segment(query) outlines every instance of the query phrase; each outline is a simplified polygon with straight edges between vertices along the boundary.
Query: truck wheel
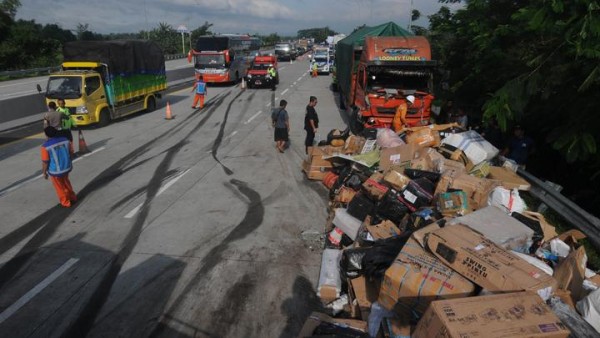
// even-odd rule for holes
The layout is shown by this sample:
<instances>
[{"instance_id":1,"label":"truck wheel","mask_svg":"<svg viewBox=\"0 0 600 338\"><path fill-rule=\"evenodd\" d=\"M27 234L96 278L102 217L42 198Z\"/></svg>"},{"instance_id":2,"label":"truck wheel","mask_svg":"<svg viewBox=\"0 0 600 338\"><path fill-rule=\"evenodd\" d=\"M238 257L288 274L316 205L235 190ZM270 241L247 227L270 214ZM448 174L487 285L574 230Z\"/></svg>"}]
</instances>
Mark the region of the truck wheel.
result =
<instances>
[{"instance_id":1,"label":"truck wheel","mask_svg":"<svg viewBox=\"0 0 600 338\"><path fill-rule=\"evenodd\" d=\"M355 135L359 135L363 132L364 127L363 123L359 120L358 115L358 108L354 108L351 113L349 123L350 131Z\"/></svg>"},{"instance_id":2,"label":"truck wheel","mask_svg":"<svg viewBox=\"0 0 600 338\"><path fill-rule=\"evenodd\" d=\"M147 105L146 112L148 113L154 111L156 108L156 102L154 97L149 97L147 101Z\"/></svg>"},{"instance_id":3,"label":"truck wheel","mask_svg":"<svg viewBox=\"0 0 600 338\"><path fill-rule=\"evenodd\" d=\"M110 114L107 108L103 108L100 113L98 125L101 127L104 127L111 123L111 119Z\"/></svg>"}]
</instances>

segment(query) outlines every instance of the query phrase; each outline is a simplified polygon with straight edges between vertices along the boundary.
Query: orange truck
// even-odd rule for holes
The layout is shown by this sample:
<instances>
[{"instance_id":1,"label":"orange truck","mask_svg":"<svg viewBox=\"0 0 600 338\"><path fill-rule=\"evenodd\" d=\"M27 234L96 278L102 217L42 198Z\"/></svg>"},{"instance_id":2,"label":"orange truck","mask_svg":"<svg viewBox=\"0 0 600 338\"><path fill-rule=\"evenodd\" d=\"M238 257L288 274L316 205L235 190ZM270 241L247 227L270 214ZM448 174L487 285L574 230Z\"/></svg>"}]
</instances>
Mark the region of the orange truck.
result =
<instances>
[{"instance_id":1,"label":"orange truck","mask_svg":"<svg viewBox=\"0 0 600 338\"><path fill-rule=\"evenodd\" d=\"M364 127L391 127L396 110L409 95L415 96L414 103L409 103L406 118L406 124L411 127L429 124L433 94L433 73L437 63L431 59L431 52L429 43L425 37L415 36L391 22L375 27L366 27L359 30L338 42L336 50L336 74L340 96L340 107L349 111L351 131L356 134L361 132Z\"/></svg>"},{"instance_id":2,"label":"orange truck","mask_svg":"<svg viewBox=\"0 0 600 338\"><path fill-rule=\"evenodd\" d=\"M246 80L248 88L259 87L265 87L274 88L279 82L279 74L277 71L277 57L273 56L268 56L256 56L251 64L246 76ZM267 71L271 65L276 71L275 77L270 76Z\"/></svg>"}]
</instances>

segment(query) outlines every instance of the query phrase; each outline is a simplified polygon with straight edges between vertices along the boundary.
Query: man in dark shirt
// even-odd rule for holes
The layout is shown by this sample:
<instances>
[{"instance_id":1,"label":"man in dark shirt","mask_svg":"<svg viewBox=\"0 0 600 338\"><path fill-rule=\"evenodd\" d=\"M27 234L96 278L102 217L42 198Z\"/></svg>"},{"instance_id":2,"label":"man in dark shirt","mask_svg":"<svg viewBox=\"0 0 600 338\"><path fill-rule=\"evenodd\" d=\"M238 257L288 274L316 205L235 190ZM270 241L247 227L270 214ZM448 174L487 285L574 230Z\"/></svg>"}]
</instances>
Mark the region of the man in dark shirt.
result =
<instances>
[{"instance_id":1,"label":"man in dark shirt","mask_svg":"<svg viewBox=\"0 0 600 338\"><path fill-rule=\"evenodd\" d=\"M514 135L509 140L507 146L504 150L502 154L508 158L514 160L518 165L524 169L529 155L533 150L533 140L525 135L522 127L518 125L514 129Z\"/></svg>"},{"instance_id":2,"label":"man in dark shirt","mask_svg":"<svg viewBox=\"0 0 600 338\"><path fill-rule=\"evenodd\" d=\"M289 117L287 112L285 109L287 105L287 100L281 100L278 108L273 109L271 117L273 126L275 128L274 135L274 140L276 143L276 147L280 153L284 152L286 142L288 142L289 138Z\"/></svg>"},{"instance_id":3,"label":"man in dark shirt","mask_svg":"<svg viewBox=\"0 0 600 338\"><path fill-rule=\"evenodd\" d=\"M313 96L310 96L309 103L306 108L306 111L304 123L304 128L307 133L305 141L305 150L308 155L308 148L313 146L315 136L317 132L318 126L319 121L318 116L314 107L317 105L317 98Z\"/></svg>"}]
</instances>

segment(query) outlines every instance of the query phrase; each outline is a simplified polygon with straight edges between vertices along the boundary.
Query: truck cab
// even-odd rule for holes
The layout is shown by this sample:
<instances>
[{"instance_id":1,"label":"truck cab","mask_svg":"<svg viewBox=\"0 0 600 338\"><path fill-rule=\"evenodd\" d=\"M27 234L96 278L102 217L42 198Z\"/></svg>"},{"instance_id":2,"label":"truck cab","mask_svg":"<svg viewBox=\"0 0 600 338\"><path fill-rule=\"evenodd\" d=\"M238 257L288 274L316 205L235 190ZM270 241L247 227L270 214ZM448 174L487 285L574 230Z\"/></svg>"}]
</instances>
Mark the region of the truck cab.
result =
<instances>
[{"instance_id":1,"label":"truck cab","mask_svg":"<svg viewBox=\"0 0 600 338\"><path fill-rule=\"evenodd\" d=\"M433 99L433 73L436 62L431 60L430 50L428 41L424 37L414 36L412 37L366 37L363 51L356 71L353 75L353 85L351 90L353 113L352 119L362 125L358 129L363 126L391 127L396 110L405 97L409 95L415 96L415 102L408 105L406 121L410 127L428 125L431 113L431 106Z\"/></svg>"},{"instance_id":2,"label":"truck cab","mask_svg":"<svg viewBox=\"0 0 600 338\"><path fill-rule=\"evenodd\" d=\"M270 66L273 66L277 72L277 58L273 56L256 56L253 61L248 71L246 76L246 80L248 88L259 87L270 87L274 88L279 82L279 73L273 78L269 75L267 71Z\"/></svg>"},{"instance_id":3,"label":"truck cab","mask_svg":"<svg viewBox=\"0 0 600 338\"><path fill-rule=\"evenodd\" d=\"M278 60L295 60L297 57L297 51L295 47L292 43L277 43L274 49L275 55L276 55Z\"/></svg>"}]
</instances>

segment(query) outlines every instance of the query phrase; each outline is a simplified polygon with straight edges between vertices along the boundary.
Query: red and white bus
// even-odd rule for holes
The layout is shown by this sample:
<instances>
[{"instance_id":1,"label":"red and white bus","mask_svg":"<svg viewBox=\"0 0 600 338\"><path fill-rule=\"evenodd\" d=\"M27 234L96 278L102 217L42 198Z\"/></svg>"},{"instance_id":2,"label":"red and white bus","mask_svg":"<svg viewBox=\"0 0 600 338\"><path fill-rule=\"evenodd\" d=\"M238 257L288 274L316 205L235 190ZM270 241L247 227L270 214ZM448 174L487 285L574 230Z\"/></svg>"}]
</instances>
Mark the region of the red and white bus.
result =
<instances>
[{"instance_id":1,"label":"red and white bus","mask_svg":"<svg viewBox=\"0 0 600 338\"><path fill-rule=\"evenodd\" d=\"M253 58L261 46L261 40L257 38L246 35L215 35L213 36L202 36L198 38L195 48L188 55L188 60L194 63L196 77L202 75L205 82L210 83L236 83L246 75L246 72Z\"/></svg>"}]
</instances>

